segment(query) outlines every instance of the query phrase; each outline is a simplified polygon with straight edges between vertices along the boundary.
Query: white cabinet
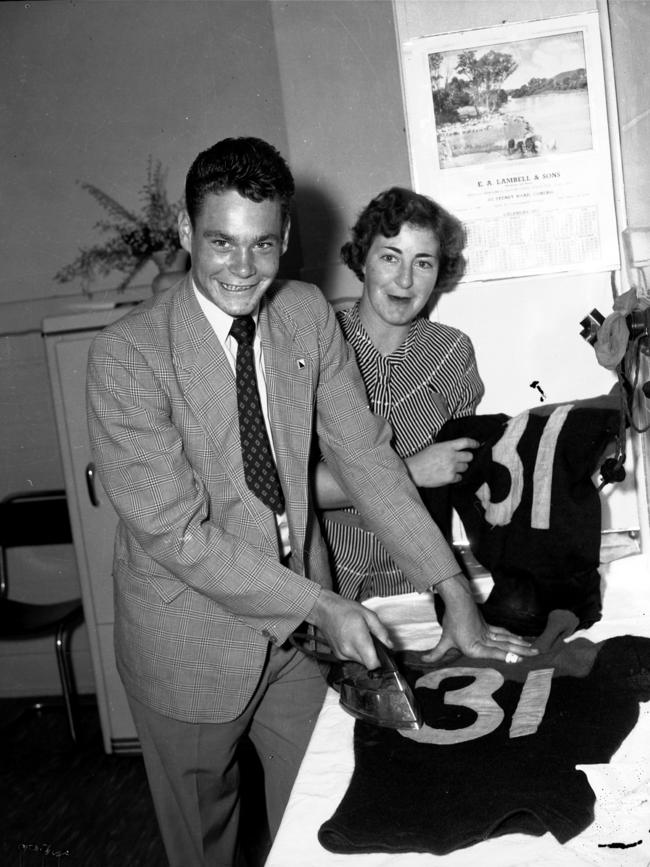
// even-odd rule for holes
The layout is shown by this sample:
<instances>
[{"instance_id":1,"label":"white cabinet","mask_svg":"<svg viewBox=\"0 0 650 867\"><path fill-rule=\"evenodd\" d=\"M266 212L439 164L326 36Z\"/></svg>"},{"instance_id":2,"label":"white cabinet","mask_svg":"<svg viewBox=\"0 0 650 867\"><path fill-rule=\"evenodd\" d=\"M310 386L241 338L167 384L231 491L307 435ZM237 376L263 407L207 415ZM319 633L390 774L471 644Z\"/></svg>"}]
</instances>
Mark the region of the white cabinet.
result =
<instances>
[{"instance_id":1,"label":"white cabinet","mask_svg":"<svg viewBox=\"0 0 650 867\"><path fill-rule=\"evenodd\" d=\"M139 750L139 744L124 690L116 669L113 645L113 622L114 618L112 568L113 544L117 517L93 469L86 419L85 398L87 356L92 339L97 332L125 313L124 309L114 309L49 318L42 321L73 534L94 674L105 752L134 752Z\"/></svg>"}]
</instances>

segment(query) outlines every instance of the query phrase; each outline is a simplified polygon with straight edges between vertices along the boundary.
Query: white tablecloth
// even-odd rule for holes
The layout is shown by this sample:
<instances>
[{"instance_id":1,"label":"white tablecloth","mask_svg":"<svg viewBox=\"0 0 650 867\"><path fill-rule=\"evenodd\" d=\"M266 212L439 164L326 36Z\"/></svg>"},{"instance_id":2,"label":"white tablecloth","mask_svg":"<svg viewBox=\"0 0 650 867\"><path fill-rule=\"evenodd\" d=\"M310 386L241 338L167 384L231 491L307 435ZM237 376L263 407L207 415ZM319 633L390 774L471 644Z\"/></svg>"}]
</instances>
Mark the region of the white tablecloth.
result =
<instances>
[{"instance_id":1,"label":"white tablecloth","mask_svg":"<svg viewBox=\"0 0 650 867\"><path fill-rule=\"evenodd\" d=\"M339 706L337 692L329 690L266 867L435 867L583 867L649 867L650 859L650 702L641 704L639 722L607 765L582 766L597 797L594 822L586 831L561 846L550 833L540 837L517 834L502 836L444 856L417 853L344 855L328 852L319 843L316 835L322 823L331 817L346 790L353 771L353 741L354 719ZM645 555L637 555L600 567L603 578L603 621L572 637L585 636L596 642L624 633L650 637L650 563ZM369 602L390 629L394 640L403 647L422 649L433 646L439 631L432 602L425 596L410 595ZM603 848L603 841L625 843L627 848Z\"/></svg>"}]
</instances>

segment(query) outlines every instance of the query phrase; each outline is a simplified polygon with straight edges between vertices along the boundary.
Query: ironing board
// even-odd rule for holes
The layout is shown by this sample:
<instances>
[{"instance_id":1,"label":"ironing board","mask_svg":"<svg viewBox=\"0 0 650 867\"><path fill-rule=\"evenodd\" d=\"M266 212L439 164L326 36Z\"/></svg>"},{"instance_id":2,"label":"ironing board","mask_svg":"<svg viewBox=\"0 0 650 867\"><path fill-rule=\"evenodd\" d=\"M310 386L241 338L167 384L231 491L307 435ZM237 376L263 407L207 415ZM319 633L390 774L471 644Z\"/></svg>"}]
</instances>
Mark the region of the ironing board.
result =
<instances>
[{"instance_id":1,"label":"ironing board","mask_svg":"<svg viewBox=\"0 0 650 867\"><path fill-rule=\"evenodd\" d=\"M318 843L317 832L323 822L330 818L345 793L353 771L353 734L355 720L338 705L338 693L329 689L278 833L265 867L445 867L581 867L646 867L650 862L650 702L641 703L639 721L607 765L582 766L597 797L594 822L583 833L561 846L550 833L538 837L520 834L507 835L441 856L420 853L343 855L329 852ZM650 638L650 559L640 554L600 566L603 579L603 619L589 629L577 632L569 641L582 635L595 642L627 633ZM398 648L424 649L433 645L440 632L432 602L426 595L410 594L366 602L385 621ZM490 589L476 586L479 599Z\"/></svg>"}]
</instances>

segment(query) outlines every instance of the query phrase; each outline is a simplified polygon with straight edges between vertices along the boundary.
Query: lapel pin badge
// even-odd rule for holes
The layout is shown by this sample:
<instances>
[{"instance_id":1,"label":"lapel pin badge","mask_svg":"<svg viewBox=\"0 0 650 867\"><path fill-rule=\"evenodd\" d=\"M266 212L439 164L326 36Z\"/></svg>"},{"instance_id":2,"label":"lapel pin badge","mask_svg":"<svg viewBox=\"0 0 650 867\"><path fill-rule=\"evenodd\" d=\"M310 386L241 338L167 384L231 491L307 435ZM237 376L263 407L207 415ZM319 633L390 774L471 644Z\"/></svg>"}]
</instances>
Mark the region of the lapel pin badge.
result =
<instances>
[{"instance_id":1,"label":"lapel pin badge","mask_svg":"<svg viewBox=\"0 0 650 867\"><path fill-rule=\"evenodd\" d=\"M306 365L305 360L304 358L300 358L298 359L297 360L297 367L302 370Z\"/></svg>"}]
</instances>

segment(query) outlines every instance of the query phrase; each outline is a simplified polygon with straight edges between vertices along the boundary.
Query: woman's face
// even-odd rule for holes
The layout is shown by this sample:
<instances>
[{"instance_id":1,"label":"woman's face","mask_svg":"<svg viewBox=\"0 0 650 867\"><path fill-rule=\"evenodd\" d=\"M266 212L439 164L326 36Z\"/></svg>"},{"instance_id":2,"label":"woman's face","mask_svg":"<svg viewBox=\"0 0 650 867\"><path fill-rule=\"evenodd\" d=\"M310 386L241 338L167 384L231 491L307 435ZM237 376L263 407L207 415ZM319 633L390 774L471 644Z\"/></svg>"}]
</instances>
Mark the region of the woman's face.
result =
<instances>
[{"instance_id":1,"label":"woman's face","mask_svg":"<svg viewBox=\"0 0 650 867\"><path fill-rule=\"evenodd\" d=\"M390 325L401 326L408 324L423 310L432 295L438 278L439 262L439 242L432 229L404 224L397 235L389 238L379 234L375 237L368 252L364 268L364 290L361 302L361 312L368 320Z\"/></svg>"}]
</instances>

